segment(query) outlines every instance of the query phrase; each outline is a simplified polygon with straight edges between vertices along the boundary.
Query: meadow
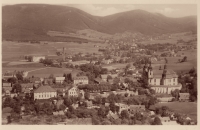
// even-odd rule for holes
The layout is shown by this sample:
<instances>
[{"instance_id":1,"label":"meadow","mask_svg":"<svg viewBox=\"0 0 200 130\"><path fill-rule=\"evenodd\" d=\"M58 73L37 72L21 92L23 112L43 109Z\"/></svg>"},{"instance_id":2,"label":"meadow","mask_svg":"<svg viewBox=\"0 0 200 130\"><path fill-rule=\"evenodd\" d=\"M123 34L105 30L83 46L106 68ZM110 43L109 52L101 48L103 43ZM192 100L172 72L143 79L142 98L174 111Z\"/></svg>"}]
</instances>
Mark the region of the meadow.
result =
<instances>
[{"instance_id":1,"label":"meadow","mask_svg":"<svg viewBox=\"0 0 200 130\"><path fill-rule=\"evenodd\" d=\"M97 50L100 48L95 48L94 45L98 45L102 47L105 46L106 46L106 44L98 43L83 43L65 42L61 42L57 43L52 42L48 44L39 44L21 43L15 42L3 41L2 44L2 61L17 61L22 60L24 55L47 55L45 56L51 55L55 55L57 51L57 50L61 50L64 46L66 48L66 52L67 54L82 53L98 53L96 54L101 53Z\"/></svg>"},{"instance_id":2,"label":"meadow","mask_svg":"<svg viewBox=\"0 0 200 130\"><path fill-rule=\"evenodd\" d=\"M146 44L151 44L162 43L160 44L164 43L168 43L175 44L178 42L176 41L182 39L183 41L187 41L195 39L197 37L196 33L195 35L185 35L176 33L178 34L174 35L172 33L172 37L170 38L164 39L160 39L149 41L143 41L139 43Z\"/></svg>"},{"instance_id":3,"label":"meadow","mask_svg":"<svg viewBox=\"0 0 200 130\"><path fill-rule=\"evenodd\" d=\"M185 114L187 114L191 119L196 120L197 120L197 103L195 102L170 102L166 103L159 103L155 105L156 107L167 106L167 107L175 112Z\"/></svg>"},{"instance_id":4,"label":"meadow","mask_svg":"<svg viewBox=\"0 0 200 130\"><path fill-rule=\"evenodd\" d=\"M168 60L167 67L169 69L171 69L177 72L184 71L182 72L186 72L188 71L192 68L195 67L197 70L197 50L195 49L193 50L187 50L178 52L179 55L180 53L181 57L162 57L164 58L162 59L166 58ZM160 65L163 69L164 64L165 66L165 61L163 60L163 61L158 63L152 64L153 68L158 69L159 69ZM187 61L185 62L179 63L178 61L179 59L183 59L184 56L187 56Z\"/></svg>"}]
</instances>

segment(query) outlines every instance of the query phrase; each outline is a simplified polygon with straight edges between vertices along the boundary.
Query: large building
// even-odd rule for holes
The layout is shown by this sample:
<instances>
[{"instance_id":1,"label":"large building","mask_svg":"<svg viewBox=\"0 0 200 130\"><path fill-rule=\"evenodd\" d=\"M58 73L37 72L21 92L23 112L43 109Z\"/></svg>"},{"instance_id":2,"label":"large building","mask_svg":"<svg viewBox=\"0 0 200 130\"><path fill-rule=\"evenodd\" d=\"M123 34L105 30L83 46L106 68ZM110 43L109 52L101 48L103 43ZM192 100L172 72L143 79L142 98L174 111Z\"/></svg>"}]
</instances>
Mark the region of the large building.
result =
<instances>
[{"instance_id":1,"label":"large building","mask_svg":"<svg viewBox=\"0 0 200 130\"><path fill-rule=\"evenodd\" d=\"M37 88L34 92L34 100L37 99L48 99L53 97L57 97L57 91L52 88L49 86L41 86Z\"/></svg>"},{"instance_id":2,"label":"large building","mask_svg":"<svg viewBox=\"0 0 200 130\"><path fill-rule=\"evenodd\" d=\"M157 94L158 93L164 93L171 94L171 90L172 91L176 89L180 90L182 86L182 85L178 83L178 75L172 70L168 70L166 65L165 64L164 69L159 69L155 70L151 67L151 63L149 66L145 65L143 69L143 74L145 74L145 72L148 78L148 85L152 87L151 88L155 90Z\"/></svg>"},{"instance_id":3,"label":"large building","mask_svg":"<svg viewBox=\"0 0 200 130\"><path fill-rule=\"evenodd\" d=\"M75 77L74 80L74 84L88 84L88 77L86 76L78 76L80 77Z\"/></svg>"}]
</instances>

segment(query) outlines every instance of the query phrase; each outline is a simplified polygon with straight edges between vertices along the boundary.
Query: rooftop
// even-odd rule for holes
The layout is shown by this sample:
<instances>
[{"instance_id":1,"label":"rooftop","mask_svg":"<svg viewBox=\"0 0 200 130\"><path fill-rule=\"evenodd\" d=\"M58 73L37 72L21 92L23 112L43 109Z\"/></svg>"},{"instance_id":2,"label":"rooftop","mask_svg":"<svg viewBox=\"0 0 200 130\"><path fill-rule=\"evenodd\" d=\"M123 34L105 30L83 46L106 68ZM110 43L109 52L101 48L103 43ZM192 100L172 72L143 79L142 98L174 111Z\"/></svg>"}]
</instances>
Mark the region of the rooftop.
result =
<instances>
[{"instance_id":1,"label":"rooftop","mask_svg":"<svg viewBox=\"0 0 200 130\"><path fill-rule=\"evenodd\" d=\"M34 93L38 93L47 92L56 92L56 90L49 86L41 86L35 90Z\"/></svg>"}]
</instances>

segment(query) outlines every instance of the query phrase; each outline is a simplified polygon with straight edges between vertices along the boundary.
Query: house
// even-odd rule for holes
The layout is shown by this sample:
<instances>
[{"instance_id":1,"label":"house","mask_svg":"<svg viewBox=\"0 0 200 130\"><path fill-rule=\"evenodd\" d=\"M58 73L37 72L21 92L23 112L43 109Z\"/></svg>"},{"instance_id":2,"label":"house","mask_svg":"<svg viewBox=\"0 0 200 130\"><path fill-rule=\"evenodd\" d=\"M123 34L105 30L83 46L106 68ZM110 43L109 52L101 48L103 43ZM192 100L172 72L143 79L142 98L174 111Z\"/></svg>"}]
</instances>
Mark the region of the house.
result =
<instances>
[{"instance_id":1,"label":"house","mask_svg":"<svg viewBox=\"0 0 200 130\"><path fill-rule=\"evenodd\" d=\"M2 124L7 124L8 122L7 118L10 116L11 116L12 108L8 107L4 108L2 110Z\"/></svg>"},{"instance_id":2,"label":"house","mask_svg":"<svg viewBox=\"0 0 200 130\"><path fill-rule=\"evenodd\" d=\"M175 121L171 121L169 117L159 117L161 121L162 125L180 125Z\"/></svg>"},{"instance_id":3,"label":"house","mask_svg":"<svg viewBox=\"0 0 200 130\"><path fill-rule=\"evenodd\" d=\"M86 103L86 107L89 109L93 107L93 105L92 101L88 101L87 99Z\"/></svg>"},{"instance_id":4,"label":"house","mask_svg":"<svg viewBox=\"0 0 200 130\"><path fill-rule=\"evenodd\" d=\"M31 61L32 62L40 62L41 59L43 59L44 61L45 57L46 56L32 56Z\"/></svg>"},{"instance_id":5,"label":"house","mask_svg":"<svg viewBox=\"0 0 200 130\"><path fill-rule=\"evenodd\" d=\"M10 93L10 97L13 98L13 97L17 97L19 95L16 93Z\"/></svg>"},{"instance_id":6,"label":"house","mask_svg":"<svg viewBox=\"0 0 200 130\"><path fill-rule=\"evenodd\" d=\"M65 115L64 111L57 111L52 113L54 114L52 115L60 116Z\"/></svg>"},{"instance_id":7,"label":"house","mask_svg":"<svg viewBox=\"0 0 200 130\"><path fill-rule=\"evenodd\" d=\"M74 80L74 84L88 84L88 77L86 76L78 76L80 77L75 77Z\"/></svg>"},{"instance_id":8,"label":"house","mask_svg":"<svg viewBox=\"0 0 200 130\"><path fill-rule=\"evenodd\" d=\"M31 84L32 82L36 88L37 87L38 87L41 82L41 79L38 77L32 77L29 79Z\"/></svg>"},{"instance_id":9,"label":"house","mask_svg":"<svg viewBox=\"0 0 200 130\"><path fill-rule=\"evenodd\" d=\"M57 91L51 87L47 85L45 86L41 86L37 88L34 92L34 100L37 99L48 99L53 97L57 97Z\"/></svg>"},{"instance_id":10,"label":"house","mask_svg":"<svg viewBox=\"0 0 200 130\"><path fill-rule=\"evenodd\" d=\"M75 84L74 86L68 89L68 96L71 97L69 96L78 97L80 93L80 91Z\"/></svg>"},{"instance_id":11,"label":"house","mask_svg":"<svg viewBox=\"0 0 200 130\"><path fill-rule=\"evenodd\" d=\"M102 79L98 77L94 79L94 82L97 84L105 84L107 82L103 80Z\"/></svg>"},{"instance_id":12,"label":"house","mask_svg":"<svg viewBox=\"0 0 200 130\"><path fill-rule=\"evenodd\" d=\"M44 78L44 82L43 80L44 84L45 85L52 85L53 83L53 79L51 78Z\"/></svg>"},{"instance_id":13,"label":"house","mask_svg":"<svg viewBox=\"0 0 200 130\"><path fill-rule=\"evenodd\" d=\"M128 111L131 113L140 112L145 111L145 105L130 105Z\"/></svg>"},{"instance_id":14,"label":"house","mask_svg":"<svg viewBox=\"0 0 200 130\"><path fill-rule=\"evenodd\" d=\"M3 83L2 89L5 91L3 91L5 95L10 95L10 94L12 90L11 83Z\"/></svg>"},{"instance_id":15,"label":"house","mask_svg":"<svg viewBox=\"0 0 200 130\"><path fill-rule=\"evenodd\" d=\"M51 87L57 91L57 95L60 96L65 96L65 95L67 88L60 86L62 87Z\"/></svg>"},{"instance_id":16,"label":"house","mask_svg":"<svg viewBox=\"0 0 200 130\"><path fill-rule=\"evenodd\" d=\"M107 115L107 118L110 119L115 119L113 120L119 119L119 116L111 111L109 111Z\"/></svg>"},{"instance_id":17,"label":"house","mask_svg":"<svg viewBox=\"0 0 200 130\"><path fill-rule=\"evenodd\" d=\"M188 93L179 93L179 97L180 95L179 100L180 101L188 101L190 96L190 94Z\"/></svg>"},{"instance_id":18,"label":"house","mask_svg":"<svg viewBox=\"0 0 200 130\"><path fill-rule=\"evenodd\" d=\"M107 82L107 79L108 75L107 74L103 74L100 76L103 81L106 82Z\"/></svg>"},{"instance_id":19,"label":"house","mask_svg":"<svg viewBox=\"0 0 200 130\"><path fill-rule=\"evenodd\" d=\"M6 82L2 83L2 87L4 88L5 87L12 87L12 84L10 83L4 83Z\"/></svg>"},{"instance_id":20,"label":"house","mask_svg":"<svg viewBox=\"0 0 200 130\"><path fill-rule=\"evenodd\" d=\"M65 78L66 77L55 77L55 82L58 84L62 84L64 82Z\"/></svg>"},{"instance_id":21,"label":"house","mask_svg":"<svg viewBox=\"0 0 200 130\"><path fill-rule=\"evenodd\" d=\"M125 104L121 103L116 103L115 105L119 107L119 113L120 113L124 110L128 110L129 108L129 106Z\"/></svg>"},{"instance_id":22,"label":"house","mask_svg":"<svg viewBox=\"0 0 200 130\"><path fill-rule=\"evenodd\" d=\"M10 78L11 78L15 77L16 79L16 75L15 72L12 72L8 71L6 72L2 75L2 79L6 80L6 81Z\"/></svg>"},{"instance_id":23,"label":"house","mask_svg":"<svg viewBox=\"0 0 200 130\"><path fill-rule=\"evenodd\" d=\"M32 89L33 91L33 83L23 83L21 84L22 90L22 92L25 93L30 93L31 91Z\"/></svg>"},{"instance_id":24,"label":"house","mask_svg":"<svg viewBox=\"0 0 200 130\"><path fill-rule=\"evenodd\" d=\"M72 107L75 109L77 109L79 105L76 103L74 104L73 102Z\"/></svg>"},{"instance_id":25,"label":"house","mask_svg":"<svg viewBox=\"0 0 200 130\"><path fill-rule=\"evenodd\" d=\"M156 98L161 102L171 102L174 97L159 97L161 98Z\"/></svg>"}]
</instances>

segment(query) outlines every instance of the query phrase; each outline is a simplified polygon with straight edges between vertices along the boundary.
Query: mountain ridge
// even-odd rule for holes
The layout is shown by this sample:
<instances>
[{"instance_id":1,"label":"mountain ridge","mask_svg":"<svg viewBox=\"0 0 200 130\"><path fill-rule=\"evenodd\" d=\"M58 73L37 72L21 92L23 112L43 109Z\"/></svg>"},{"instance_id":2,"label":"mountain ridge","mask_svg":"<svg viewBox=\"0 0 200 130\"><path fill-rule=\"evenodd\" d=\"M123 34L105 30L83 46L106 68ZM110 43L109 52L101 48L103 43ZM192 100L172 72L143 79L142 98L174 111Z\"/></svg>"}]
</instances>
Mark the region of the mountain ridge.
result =
<instances>
[{"instance_id":1,"label":"mountain ridge","mask_svg":"<svg viewBox=\"0 0 200 130\"><path fill-rule=\"evenodd\" d=\"M94 16L76 8L72 7L56 5L40 4L19 4L15 5L6 5L2 7L2 39L22 39L25 37L47 37L47 31L57 31L69 33L74 33L80 30L89 29L104 33L110 34L112 35L116 33L122 33L126 31L142 33L142 34L149 35L169 33L188 31L197 31L197 17L191 16L176 18L167 17L161 14L151 13L147 11L141 10L133 10L125 12L121 12L116 14L105 16Z\"/></svg>"}]
</instances>

